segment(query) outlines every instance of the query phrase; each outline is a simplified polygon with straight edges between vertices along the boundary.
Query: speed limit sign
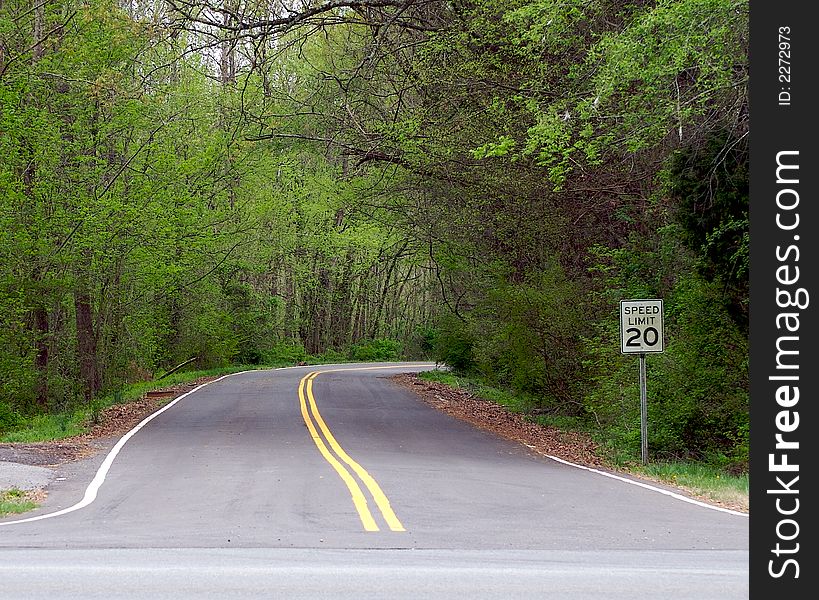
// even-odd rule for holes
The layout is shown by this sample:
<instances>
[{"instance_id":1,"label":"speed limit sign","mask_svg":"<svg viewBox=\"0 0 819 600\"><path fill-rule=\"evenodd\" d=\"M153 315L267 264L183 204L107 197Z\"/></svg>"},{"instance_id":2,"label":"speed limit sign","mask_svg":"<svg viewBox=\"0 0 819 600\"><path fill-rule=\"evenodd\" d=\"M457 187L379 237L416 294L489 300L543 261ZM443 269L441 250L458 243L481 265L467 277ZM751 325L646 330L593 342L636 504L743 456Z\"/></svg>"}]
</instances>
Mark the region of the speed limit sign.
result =
<instances>
[{"instance_id":1,"label":"speed limit sign","mask_svg":"<svg viewBox=\"0 0 819 600\"><path fill-rule=\"evenodd\" d=\"M620 300L620 318L621 352L625 354L637 353L639 354L664 352L663 303L662 299L644 299L640 300Z\"/></svg>"}]
</instances>

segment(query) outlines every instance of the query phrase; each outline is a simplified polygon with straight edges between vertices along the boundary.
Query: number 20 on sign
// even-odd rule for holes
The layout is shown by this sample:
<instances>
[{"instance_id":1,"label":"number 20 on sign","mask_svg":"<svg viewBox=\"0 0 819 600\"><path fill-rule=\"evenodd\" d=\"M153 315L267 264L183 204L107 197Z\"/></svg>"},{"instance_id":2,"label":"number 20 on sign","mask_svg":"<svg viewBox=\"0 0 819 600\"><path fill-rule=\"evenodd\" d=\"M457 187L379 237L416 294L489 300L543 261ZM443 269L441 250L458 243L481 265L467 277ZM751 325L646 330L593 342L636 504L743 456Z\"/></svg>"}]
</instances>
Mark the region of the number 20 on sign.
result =
<instances>
[{"instance_id":1,"label":"number 20 on sign","mask_svg":"<svg viewBox=\"0 0 819 600\"><path fill-rule=\"evenodd\" d=\"M659 299L643 299L641 300L620 300L620 307L621 353L628 354L660 353L664 351L663 300Z\"/></svg>"}]
</instances>

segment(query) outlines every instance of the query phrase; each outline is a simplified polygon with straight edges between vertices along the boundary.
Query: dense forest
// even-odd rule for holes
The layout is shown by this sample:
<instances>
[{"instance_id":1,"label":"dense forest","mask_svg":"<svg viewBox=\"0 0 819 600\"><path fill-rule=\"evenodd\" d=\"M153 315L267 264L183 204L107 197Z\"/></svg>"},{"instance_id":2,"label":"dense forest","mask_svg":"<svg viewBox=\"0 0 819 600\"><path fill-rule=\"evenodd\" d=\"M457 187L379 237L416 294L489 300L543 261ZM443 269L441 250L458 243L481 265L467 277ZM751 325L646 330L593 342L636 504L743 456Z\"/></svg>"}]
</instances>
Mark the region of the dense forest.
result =
<instances>
[{"instance_id":1,"label":"dense forest","mask_svg":"<svg viewBox=\"0 0 819 600\"><path fill-rule=\"evenodd\" d=\"M616 445L639 454L640 432L636 358L620 355L618 300L632 298L664 298L666 352L648 358L650 447L655 458L706 460L736 470L748 469L748 1L737 0L0 0L0 431L22 415L63 410L195 358L200 368L231 364L269 364L311 356L330 360L426 357L525 395L539 414L599 429Z\"/></svg>"}]
</instances>

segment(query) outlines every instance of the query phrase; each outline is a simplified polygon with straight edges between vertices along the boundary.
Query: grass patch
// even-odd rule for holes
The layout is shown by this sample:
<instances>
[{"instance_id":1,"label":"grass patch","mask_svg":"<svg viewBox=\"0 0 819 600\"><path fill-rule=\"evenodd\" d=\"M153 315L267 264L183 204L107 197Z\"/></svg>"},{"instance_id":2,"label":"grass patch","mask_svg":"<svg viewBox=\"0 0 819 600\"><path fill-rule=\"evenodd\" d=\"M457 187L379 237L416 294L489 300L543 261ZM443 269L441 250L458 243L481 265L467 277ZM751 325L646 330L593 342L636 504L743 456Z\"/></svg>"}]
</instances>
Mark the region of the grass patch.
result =
<instances>
[{"instance_id":1,"label":"grass patch","mask_svg":"<svg viewBox=\"0 0 819 600\"><path fill-rule=\"evenodd\" d=\"M651 463L645 466L639 465L630 467L631 471L659 481L681 487L698 496L728 505L740 507L748 511L749 487L749 479L748 474L736 475L729 475L719 468L707 464L683 462L668 462L664 463Z\"/></svg>"},{"instance_id":2,"label":"grass patch","mask_svg":"<svg viewBox=\"0 0 819 600\"><path fill-rule=\"evenodd\" d=\"M77 410L76 411L37 415L23 420L18 426L0 437L0 442L10 442L29 443L50 440L57 440L81 434L86 431L89 411Z\"/></svg>"},{"instance_id":3,"label":"grass patch","mask_svg":"<svg viewBox=\"0 0 819 600\"><path fill-rule=\"evenodd\" d=\"M535 396L524 394L500 387L487 384L478 378L454 373L443 370L432 370L419 373L419 378L448 385L455 388L464 389L477 396L503 406L512 412L523 414L529 420L545 426L550 426L568 431L574 431L586 433L590 432L587 424L577 417L554 414L535 414L540 403Z\"/></svg>"},{"instance_id":4,"label":"grass patch","mask_svg":"<svg viewBox=\"0 0 819 600\"><path fill-rule=\"evenodd\" d=\"M38 504L32 500L30 494L24 491L13 488L5 491L0 491L0 517L6 516L12 514L20 514L37 508Z\"/></svg>"}]
</instances>

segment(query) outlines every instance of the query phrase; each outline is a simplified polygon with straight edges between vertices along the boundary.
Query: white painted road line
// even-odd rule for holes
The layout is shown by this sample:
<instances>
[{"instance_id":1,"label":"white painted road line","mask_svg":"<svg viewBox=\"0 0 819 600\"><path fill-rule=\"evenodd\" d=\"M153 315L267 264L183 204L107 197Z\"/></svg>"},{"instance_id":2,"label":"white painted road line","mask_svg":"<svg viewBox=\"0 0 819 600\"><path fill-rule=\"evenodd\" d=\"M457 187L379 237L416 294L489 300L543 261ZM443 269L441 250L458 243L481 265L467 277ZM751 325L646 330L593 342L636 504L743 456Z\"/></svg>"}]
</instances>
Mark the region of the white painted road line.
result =
<instances>
[{"instance_id":1,"label":"white painted road line","mask_svg":"<svg viewBox=\"0 0 819 600\"><path fill-rule=\"evenodd\" d=\"M116 457L127 442L141 429L151 421L186 397L208 385L214 383L231 376L249 372L247 371L232 373L201 385L186 393L181 395L160 409L148 416L116 442L98 469L94 477L86 489L84 497L74 505L58 511L12 521L0 522L0 527L10 525L32 522L60 516L79 510L89 505L96 499L98 492L104 481Z\"/></svg>"},{"instance_id":2,"label":"white painted road line","mask_svg":"<svg viewBox=\"0 0 819 600\"><path fill-rule=\"evenodd\" d=\"M619 476L612 473L581 465L550 455L545 455L549 458L562 464L585 470L607 477L632 485L640 487L660 493L685 502L706 508L738 516L749 517L748 513L732 510L703 502L645 483Z\"/></svg>"}]
</instances>

